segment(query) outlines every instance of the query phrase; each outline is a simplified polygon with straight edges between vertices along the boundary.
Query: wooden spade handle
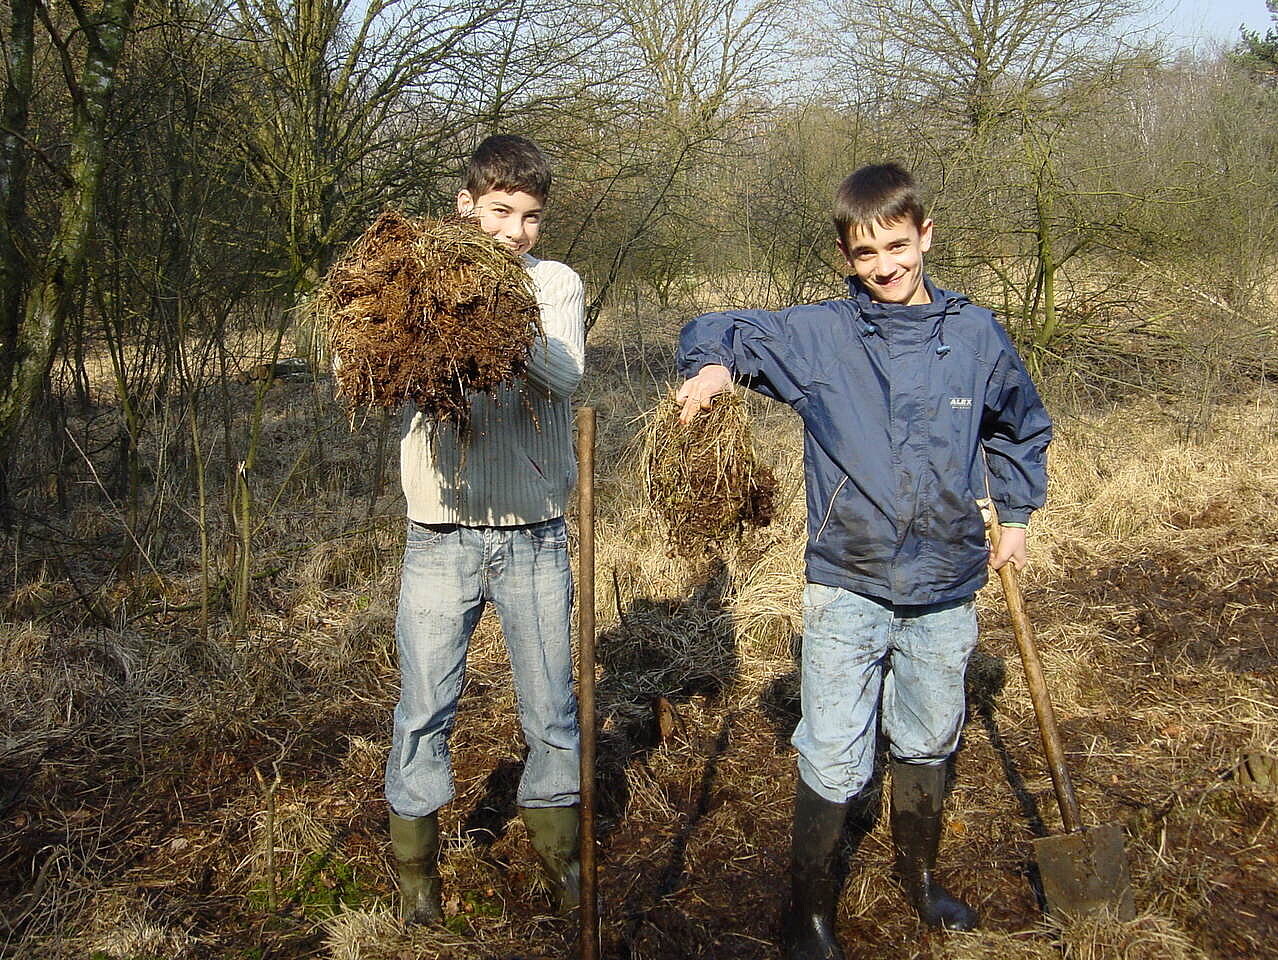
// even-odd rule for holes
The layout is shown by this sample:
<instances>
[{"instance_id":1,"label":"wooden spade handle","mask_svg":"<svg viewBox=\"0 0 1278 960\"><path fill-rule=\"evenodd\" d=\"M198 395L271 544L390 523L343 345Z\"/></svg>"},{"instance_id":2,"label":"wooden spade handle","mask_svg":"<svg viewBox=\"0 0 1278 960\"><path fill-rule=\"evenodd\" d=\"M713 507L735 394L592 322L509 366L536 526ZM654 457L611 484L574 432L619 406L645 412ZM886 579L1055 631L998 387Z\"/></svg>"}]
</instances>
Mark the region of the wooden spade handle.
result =
<instances>
[{"instance_id":1,"label":"wooden spade handle","mask_svg":"<svg viewBox=\"0 0 1278 960\"><path fill-rule=\"evenodd\" d=\"M580 928L579 947L581 960L597 960L599 953L599 938L597 909L596 786L595 613L594 592L595 570L595 521L594 498L595 438L595 409L583 406L577 413L579 566L577 583L579 640L580 819Z\"/></svg>"},{"instance_id":2,"label":"wooden spade handle","mask_svg":"<svg viewBox=\"0 0 1278 960\"><path fill-rule=\"evenodd\" d=\"M1029 620L1021 593L1017 571L1010 560L998 570L1038 724L1045 755L1060 809L1064 827L1067 832L1080 832L1083 828L1078 804L1067 768L1064 751ZM990 542L997 552L1001 538L1001 530L991 503L983 500L981 508Z\"/></svg>"}]
</instances>

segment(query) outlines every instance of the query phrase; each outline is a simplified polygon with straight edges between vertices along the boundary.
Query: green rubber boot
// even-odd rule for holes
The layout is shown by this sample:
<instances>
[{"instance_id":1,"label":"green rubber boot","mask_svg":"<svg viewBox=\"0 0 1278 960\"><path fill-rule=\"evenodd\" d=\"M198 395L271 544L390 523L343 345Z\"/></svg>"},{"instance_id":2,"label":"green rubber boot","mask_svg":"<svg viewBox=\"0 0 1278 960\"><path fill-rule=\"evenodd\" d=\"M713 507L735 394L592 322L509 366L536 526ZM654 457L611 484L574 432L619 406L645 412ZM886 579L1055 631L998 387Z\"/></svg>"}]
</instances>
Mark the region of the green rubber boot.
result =
<instances>
[{"instance_id":1,"label":"green rubber boot","mask_svg":"<svg viewBox=\"0 0 1278 960\"><path fill-rule=\"evenodd\" d=\"M564 914L578 907L580 903L579 809L575 806L537 808L520 808L520 813L526 827L530 841L542 865L551 890L551 896L556 912Z\"/></svg>"},{"instance_id":2,"label":"green rubber boot","mask_svg":"<svg viewBox=\"0 0 1278 960\"><path fill-rule=\"evenodd\" d=\"M433 813L421 818L404 818L391 811L389 817L392 850L397 863L401 901L400 917L409 924L429 924L442 922L441 882L438 870L439 850L438 815Z\"/></svg>"}]
</instances>

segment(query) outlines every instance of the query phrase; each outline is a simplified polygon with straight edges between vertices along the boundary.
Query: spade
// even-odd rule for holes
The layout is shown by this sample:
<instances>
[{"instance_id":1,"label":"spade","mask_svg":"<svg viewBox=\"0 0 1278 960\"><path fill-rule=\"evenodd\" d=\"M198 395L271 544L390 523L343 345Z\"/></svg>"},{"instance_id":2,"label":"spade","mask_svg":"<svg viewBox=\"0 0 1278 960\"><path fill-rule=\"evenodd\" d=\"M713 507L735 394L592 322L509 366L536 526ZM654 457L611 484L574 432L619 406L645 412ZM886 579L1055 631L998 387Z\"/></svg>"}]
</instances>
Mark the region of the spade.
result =
<instances>
[{"instance_id":1,"label":"spade","mask_svg":"<svg viewBox=\"0 0 1278 960\"><path fill-rule=\"evenodd\" d=\"M1085 915L1106 912L1123 921L1134 918L1135 909L1121 827L1114 823L1085 828L1066 763L1064 751L1014 565L1009 561L998 570L1022 661L1065 831L1062 835L1034 839L1035 854L1048 912L1062 921ZM1000 528L989 500L980 502L990 542L997 551L1000 540Z\"/></svg>"}]
</instances>

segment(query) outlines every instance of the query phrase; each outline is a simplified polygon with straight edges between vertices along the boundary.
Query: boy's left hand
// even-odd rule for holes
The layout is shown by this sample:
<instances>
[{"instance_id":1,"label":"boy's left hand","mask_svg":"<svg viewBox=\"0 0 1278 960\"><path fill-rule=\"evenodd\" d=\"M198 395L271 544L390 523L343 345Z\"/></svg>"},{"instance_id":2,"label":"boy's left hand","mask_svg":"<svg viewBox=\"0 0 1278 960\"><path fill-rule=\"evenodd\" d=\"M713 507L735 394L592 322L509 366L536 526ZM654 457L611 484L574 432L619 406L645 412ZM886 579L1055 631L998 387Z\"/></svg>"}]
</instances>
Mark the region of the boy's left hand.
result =
<instances>
[{"instance_id":1,"label":"boy's left hand","mask_svg":"<svg viewBox=\"0 0 1278 960\"><path fill-rule=\"evenodd\" d=\"M1017 571L1024 569L1028 561L1026 538L1026 528L1002 526L1000 530L1000 541L997 551L991 546L989 566L994 570L998 570L1010 560Z\"/></svg>"},{"instance_id":2,"label":"boy's left hand","mask_svg":"<svg viewBox=\"0 0 1278 960\"><path fill-rule=\"evenodd\" d=\"M685 425L690 423L699 412L710 410L712 398L731 389L732 385L732 373L727 367L716 364L707 364L694 376L685 381L678 390L675 398L681 409L679 419Z\"/></svg>"}]
</instances>

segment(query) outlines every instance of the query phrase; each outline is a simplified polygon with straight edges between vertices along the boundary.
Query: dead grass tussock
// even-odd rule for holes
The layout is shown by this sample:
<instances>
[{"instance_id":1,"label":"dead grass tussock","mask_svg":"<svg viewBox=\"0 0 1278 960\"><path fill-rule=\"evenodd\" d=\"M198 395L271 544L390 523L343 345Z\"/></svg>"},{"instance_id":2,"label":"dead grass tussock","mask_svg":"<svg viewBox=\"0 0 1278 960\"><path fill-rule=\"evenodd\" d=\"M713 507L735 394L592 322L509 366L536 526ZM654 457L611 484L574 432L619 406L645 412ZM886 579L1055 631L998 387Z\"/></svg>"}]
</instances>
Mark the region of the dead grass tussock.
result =
<instances>
[{"instance_id":1,"label":"dead grass tussock","mask_svg":"<svg viewBox=\"0 0 1278 960\"><path fill-rule=\"evenodd\" d=\"M1084 539L1096 547L1098 541L1138 543L1165 538L1170 531L1210 530L1265 516L1272 511L1272 489L1278 474L1278 397L1261 394L1250 402L1222 403L1217 412L1215 429L1206 440L1189 440L1182 434L1182 419L1177 408L1164 408L1152 400L1097 416L1086 416L1061 422L1051 453L1051 482L1047 507L1036 518L1035 533Z\"/></svg>"},{"instance_id":2,"label":"dead grass tussock","mask_svg":"<svg viewBox=\"0 0 1278 960\"><path fill-rule=\"evenodd\" d=\"M389 908L368 910L345 910L323 922L325 945L331 960L397 960L406 953L409 936L405 926Z\"/></svg>"},{"instance_id":3,"label":"dead grass tussock","mask_svg":"<svg viewBox=\"0 0 1278 960\"><path fill-rule=\"evenodd\" d=\"M738 533L745 526L765 526L772 518L776 481L773 473L756 458L745 402L735 392L715 397L710 410L687 425L679 423L679 407L670 395L663 398L646 415L642 431L646 487L653 509L669 527L673 547L681 552L692 552L698 547Z\"/></svg>"},{"instance_id":4,"label":"dead grass tussock","mask_svg":"<svg viewBox=\"0 0 1278 960\"><path fill-rule=\"evenodd\" d=\"M29 621L0 624L0 675L9 672L20 673L34 666L43 658L49 641L49 635L47 629Z\"/></svg>"},{"instance_id":5,"label":"dead grass tussock","mask_svg":"<svg viewBox=\"0 0 1278 960\"><path fill-rule=\"evenodd\" d=\"M199 941L177 926L159 920L145 904L129 899L122 893L101 895L93 901L88 933L81 942L85 955L119 960L133 960L140 957L162 957L166 960L186 960L198 955Z\"/></svg>"},{"instance_id":6,"label":"dead grass tussock","mask_svg":"<svg viewBox=\"0 0 1278 960\"><path fill-rule=\"evenodd\" d=\"M264 877L269 843L273 842L277 876L297 878L308 858L330 848L334 838L334 826L324 821L306 798L290 795L290 791L279 791L275 798L273 819L267 812L264 799L260 800L262 808L253 814L254 859L253 873Z\"/></svg>"},{"instance_id":7,"label":"dead grass tussock","mask_svg":"<svg viewBox=\"0 0 1278 960\"><path fill-rule=\"evenodd\" d=\"M452 217L429 221L389 211L382 214L332 268L314 297L310 310L328 329L330 349L337 360L338 390L352 414L363 406L394 410L409 400L439 420L464 425L469 417L471 393L491 393L523 372L535 338L540 334L540 317L531 280L517 259L470 220Z\"/></svg>"},{"instance_id":8,"label":"dead grass tussock","mask_svg":"<svg viewBox=\"0 0 1278 960\"><path fill-rule=\"evenodd\" d=\"M1092 711L1108 712L1113 705L1107 692L1106 664L1096 656L1095 646L1104 639L1091 621L1067 623L1040 623L1035 638L1044 673L1049 679L1051 697L1055 703L1067 707L1071 715ZM1002 642L996 648L1007 660L1006 684L1002 693L1007 703L1005 708L1017 705L1032 713L1027 686L1018 653L1012 643ZM986 640L986 647L996 647L993 638ZM992 583L986 590L993 592L1000 588Z\"/></svg>"},{"instance_id":9,"label":"dead grass tussock","mask_svg":"<svg viewBox=\"0 0 1278 960\"><path fill-rule=\"evenodd\" d=\"M760 682L772 673L777 665L792 660L796 638L802 627L801 593L802 585L802 558L791 549L774 548L745 570L736 584L730 602L736 641L742 657L742 678Z\"/></svg>"},{"instance_id":10,"label":"dead grass tussock","mask_svg":"<svg viewBox=\"0 0 1278 960\"><path fill-rule=\"evenodd\" d=\"M1147 912L1130 921L1122 922L1102 915L1081 919L1059 927L1058 932L1065 960L1203 960L1207 957L1173 918Z\"/></svg>"},{"instance_id":11,"label":"dead grass tussock","mask_svg":"<svg viewBox=\"0 0 1278 960\"><path fill-rule=\"evenodd\" d=\"M397 564L402 554L404 533L402 523L389 523L383 522L354 530L342 537L318 542L309 551L296 576L301 585L319 589L365 585L380 578L388 567Z\"/></svg>"},{"instance_id":12,"label":"dead grass tussock","mask_svg":"<svg viewBox=\"0 0 1278 960\"><path fill-rule=\"evenodd\" d=\"M528 953L530 944L509 938L494 937L469 929L459 934L443 928L407 927L388 909L357 910L344 911L323 922L326 955L333 960L489 960L509 956L543 957L541 953Z\"/></svg>"},{"instance_id":13,"label":"dead grass tussock","mask_svg":"<svg viewBox=\"0 0 1278 960\"><path fill-rule=\"evenodd\" d=\"M395 609L380 601L346 600L352 610L350 617L332 630L316 630L309 642L301 646L296 653L297 661L324 681L348 688L354 685L383 682L394 676L396 670L394 626ZM330 605L336 602L331 596L327 601Z\"/></svg>"},{"instance_id":14,"label":"dead grass tussock","mask_svg":"<svg viewBox=\"0 0 1278 960\"><path fill-rule=\"evenodd\" d=\"M43 612L57 597L59 591L54 583L49 580L46 574L16 585L8 594L0 610L3 614L6 620L15 621L29 620ZM0 629L8 630L12 628L10 624L0 625Z\"/></svg>"},{"instance_id":15,"label":"dead grass tussock","mask_svg":"<svg viewBox=\"0 0 1278 960\"><path fill-rule=\"evenodd\" d=\"M1037 930L1011 933L978 929L969 933L948 933L943 941L934 941L925 955L930 960L1061 960L1061 950Z\"/></svg>"}]
</instances>

